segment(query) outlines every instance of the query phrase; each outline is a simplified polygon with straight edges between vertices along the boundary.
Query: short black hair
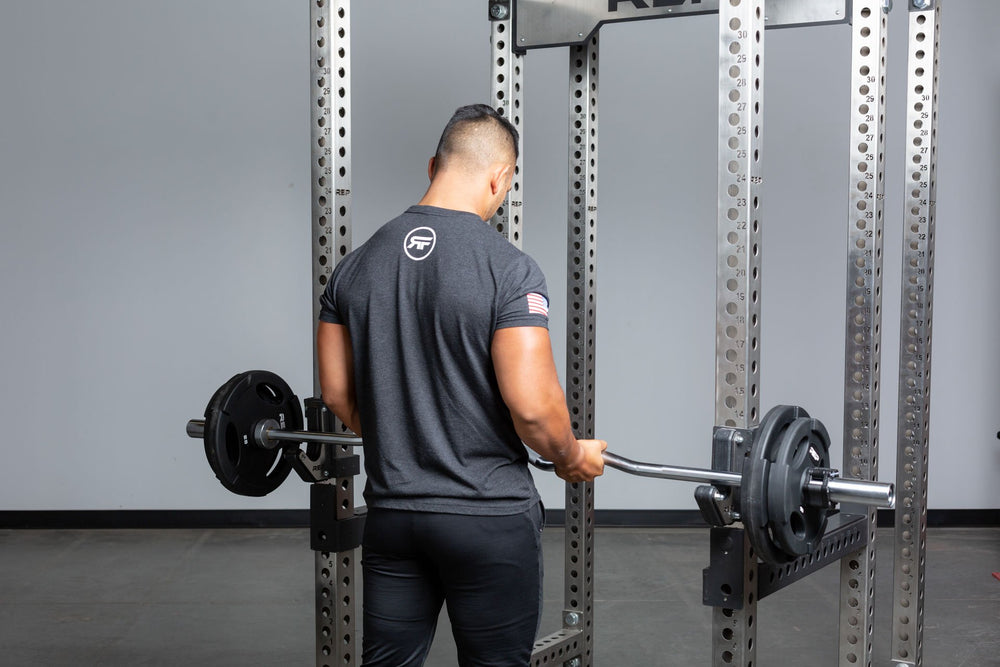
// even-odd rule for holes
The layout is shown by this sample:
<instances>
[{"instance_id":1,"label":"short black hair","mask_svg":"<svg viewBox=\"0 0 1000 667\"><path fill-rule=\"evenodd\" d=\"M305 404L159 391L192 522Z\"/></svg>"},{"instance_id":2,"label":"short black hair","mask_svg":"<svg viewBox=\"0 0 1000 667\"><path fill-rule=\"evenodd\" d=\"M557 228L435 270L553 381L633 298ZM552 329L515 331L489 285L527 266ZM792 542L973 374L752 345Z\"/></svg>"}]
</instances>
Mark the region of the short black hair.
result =
<instances>
[{"instance_id":1,"label":"short black hair","mask_svg":"<svg viewBox=\"0 0 1000 667\"><path fill-rule=\"evenodd\" d=\"M459 142L464 132L472 126L476 126L488 123L502 130L510 140L510 148L516 161L519 155L519 132L510 121L490 105L482 104L472 104L458 108L447 123L443 131L436 150L435 158L440 168L448 161L449 156L453 155L460 149Z\"/></svg>"}]
</instances>

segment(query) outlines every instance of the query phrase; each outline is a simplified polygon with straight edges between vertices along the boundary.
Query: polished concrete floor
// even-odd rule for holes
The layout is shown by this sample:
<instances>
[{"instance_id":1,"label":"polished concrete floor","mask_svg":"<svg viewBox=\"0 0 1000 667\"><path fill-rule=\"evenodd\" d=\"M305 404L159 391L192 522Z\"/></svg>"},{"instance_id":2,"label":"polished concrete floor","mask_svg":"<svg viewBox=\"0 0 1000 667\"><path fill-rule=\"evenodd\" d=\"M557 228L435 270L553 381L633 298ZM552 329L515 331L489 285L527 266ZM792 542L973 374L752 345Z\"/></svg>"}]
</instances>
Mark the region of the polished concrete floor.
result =
<instances>
[{"instance_id":1,"label":"polished concrete floor","mask_svg":"<svg viewBox=\"0 0 1000 667\"><path fill-rule=\"evenodd\" d=\"M127 530L71 531L0 530L0 664L5 667L176 666L314 666L313 575L314 561L305 529L222 530ZM711 611L701 605L701 572L708 558L707 531L695 529L637 529L607 528L596 531L595 664L604 667L711 665ZM1000 582L991 575L1000 569L1000 528L935 529L929 531L927 560L924 664L928 667L1000 667ZM760 602L756 666L837 666L839 573L834 565ZM875 666L888 666L889 602L891 595L891 532L881 531L876 595ZM542 635L559 627L562 598L562 530L548 527L545 535L546 553L545 610ZM457 664L444 617L427 665L434 667Z\"/></svg>"}]
</instances>

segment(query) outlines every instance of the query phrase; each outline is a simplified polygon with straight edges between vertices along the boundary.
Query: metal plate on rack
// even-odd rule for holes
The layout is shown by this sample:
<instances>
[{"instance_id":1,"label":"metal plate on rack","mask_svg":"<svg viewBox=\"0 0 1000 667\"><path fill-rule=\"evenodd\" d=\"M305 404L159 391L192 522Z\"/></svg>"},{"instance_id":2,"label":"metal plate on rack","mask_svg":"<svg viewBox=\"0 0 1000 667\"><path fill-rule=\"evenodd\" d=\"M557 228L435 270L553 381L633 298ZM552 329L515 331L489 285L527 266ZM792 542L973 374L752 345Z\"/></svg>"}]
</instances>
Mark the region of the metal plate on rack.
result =
<instances>
[{"instance_id":1,"label":"metal plate on rack","mask_svg":"<svg viewBox=\"0 0 1000 667\"><path fill-rule=\"evenodd\" d=\"M719 0L517 0L515 10L515 27L516 49L527 49L579 44L585 41L604 23L716 13L719 8ZM809 25L843 23L847 21L846 0L769 0L766 4L766 27L791 27Z\"/></svg>"}]
</instances>

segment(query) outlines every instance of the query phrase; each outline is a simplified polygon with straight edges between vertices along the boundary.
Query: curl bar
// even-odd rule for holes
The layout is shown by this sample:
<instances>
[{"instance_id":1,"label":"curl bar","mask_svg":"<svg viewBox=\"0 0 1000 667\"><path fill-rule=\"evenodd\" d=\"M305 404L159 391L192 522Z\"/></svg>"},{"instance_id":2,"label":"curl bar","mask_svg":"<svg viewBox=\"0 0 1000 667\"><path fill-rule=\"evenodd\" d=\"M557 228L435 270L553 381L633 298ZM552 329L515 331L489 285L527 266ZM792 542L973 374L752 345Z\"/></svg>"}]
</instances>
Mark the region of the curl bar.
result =
<instances>
[{"instance_id":1,"label":"curl bar","mask_svg":"<svg viewBox=\"0 0 1000 667\"><path fill-rule=\"evenodd\" d=\"M647 463L635 461L610 452L604 452L603 457L606 465L631 475L672 480L711 484L719 486L741 486L742 474L698 468ZM894 504L894 484L839 478L831 478L825 491L833 502L843 502L869 505L881 508L892 508ZM277 420L264 419L254 426L254 440L258 446L267 449L274 449L279 441L304 443L304 442L342 446L360 446L363 440L357 436L280 429ZM206 420L189 420L186 427L187 436L194 438L204 438ZM538 469L549 472L555 472L555 465L543 459L533 457L529 462ZM806 485L807 490L816 495L824 493L823 481L810 478Z\"/></svg>"},{"instance_id":2,"label":"curl bar","mask_svg":"<svg viewBox=\"0 0 1000 667\"><path fill-rule=\"evenodd\" d=\"M602 454L606 465L631 475L732 487L741 487L743 475L737 473L690 467L664 465L639 462L606 451ZM811 497L828 497L830 501L838 503L853 503L891 509L894 505L894 484L832 477L824 483L821 479L809 478L804 487ZM269 451L278 446L278 442L326 444L340 446L360 446L363 440L358 436L280 429L277 421L273 419L262 419L253 427L255 445ZM192 419L187 423L186 430L188 436L194 438L204 438L206 421ZM555 472L555 465L543 459L532 457L529 462L538 469L549 472Z\"/></svg>"},{"instance_id":3,"label":"curl bar","mask_svg":"<svg viewBox=\"0 0 1000 667\"><path fill-rule=\"evenodd\" d=\"M823 425L797 406L777 406L753 429L739 431L731 461L723 471L637 462L606 451L603 456L607 466L633 475L707 484L694 493L705 519L718 526L741 520L758 554L765 561L779 563L813 551L825 533L827 518L841 502L885 508L894 507L893 484L841 478L829 465L829 437ZM301 403L281 377L267 371L249 371L237 374L215 392L206 408L204 420L190 420L185 430L190 437L203 439L208 461L223 486L240 495L263 496L277 488L294 468L305 481L358 474L356 457L350 468L330 468L325 446L351 447L363 443L357 436L304 430ZM556 466L546 460L530 459L540 470L553 471Z\"/></svg>"},{"instance_id":4,"label":"curl bar","mask_svg":"<svg viewBox=\"0 0 1000 667\"><path fill-rule=\"evenodd\" d=\"M895 505L895 488L889 483L840 478L835 470L826 480L810 477L805 483L803 489L810 498L827 498L834 503L852 503L890 509ZM742 473L639 462L611 452L604 452L604 463L609 467L639 477L649 477L730 487L740 487L745 479ZM282 428L277 419L266 417L256 421L250 430L254 446L266 450L275 450L279 442L298 443L312 443L345 447L361 446L362 440L357 436ZM206 431L206 419L193 419L188 421L186 430L189 437L204 439ZM540 458L531 457L530 462L534 467L547 472L555 472L555 464ZM275 391L269 394L275 400L282 393Z\"/></svg>"}]
</instances>

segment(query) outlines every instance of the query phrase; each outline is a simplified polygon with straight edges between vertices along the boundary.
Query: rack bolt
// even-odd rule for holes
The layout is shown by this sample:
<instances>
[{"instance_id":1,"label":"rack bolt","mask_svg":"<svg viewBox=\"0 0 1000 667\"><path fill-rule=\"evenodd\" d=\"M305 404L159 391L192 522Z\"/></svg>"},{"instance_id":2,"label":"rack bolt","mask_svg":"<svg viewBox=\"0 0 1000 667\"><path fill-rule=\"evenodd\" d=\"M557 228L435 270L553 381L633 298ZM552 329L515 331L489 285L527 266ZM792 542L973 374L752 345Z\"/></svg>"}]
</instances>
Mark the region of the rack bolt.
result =
<instances>
[{"instance_id":1,"label":"rack bolt","mask_svg":"<svg viewBox=\"0 0 1000 667\"><path fill-rule=\"evenodd\" d=\"M915 9L922 10L928 9L931 6L932 2L931 0L913 0L913 6Z\"/></svg>"},{"instance_id":2,"label":"rack bolt","mask_svg":"<svg viewBox=\"0 0 1000 667\"><path fill-rule=\"evenodd\" d=\"M567 612L564 616L564 624L569 627L574 627L578 625L580 621L580 617L579 613L575 612Z\"/></svg>"},{"instance_id":3,"label":"rack bolt","mask_svg":"<svg viewBox=\"0 0 1000 667\"><path fill-rule=\"evenodd\" d=\"M491 6L490 10L490 14L494 19L499 20L505 20L509 15L509 9L504 4L496 3Z\"/></svg>"},{"instance_id":4,"label":"rack bolt","mask_svg":"<svg viewBox=\"0 0 1000 667\"><path fill-rule=\"evenodd\" d=\"M577 657L570 660L565 663L565 667L580 667L581 663L581 659Z\"/></svg>"}]
</instances>

